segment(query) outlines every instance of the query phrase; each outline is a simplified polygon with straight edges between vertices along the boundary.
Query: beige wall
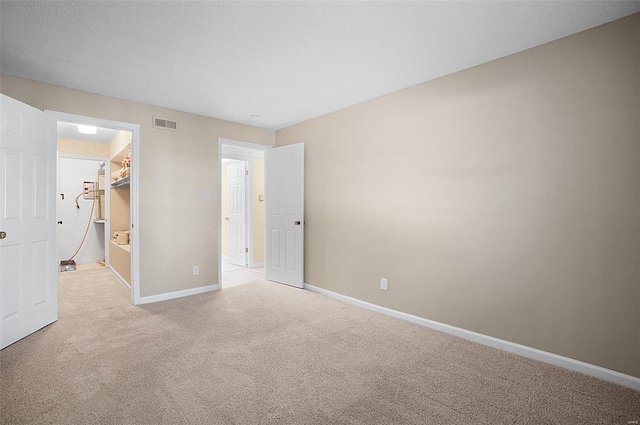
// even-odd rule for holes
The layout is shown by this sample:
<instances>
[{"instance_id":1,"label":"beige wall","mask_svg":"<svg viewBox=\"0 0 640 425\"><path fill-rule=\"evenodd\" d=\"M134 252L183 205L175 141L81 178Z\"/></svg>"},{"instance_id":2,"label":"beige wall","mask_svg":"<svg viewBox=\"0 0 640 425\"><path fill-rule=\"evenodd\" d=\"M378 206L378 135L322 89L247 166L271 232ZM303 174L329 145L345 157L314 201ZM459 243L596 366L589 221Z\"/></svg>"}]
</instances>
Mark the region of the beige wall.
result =
<instances>
[{"instance_id":1,"label":"beige wall","mask_svg":"<svg viewBox=\"0 0 640 425\"><path fill-rule=\"evenodd\" d=\"M127 283L131 284L131 262L130 245L118 245L113 242L109 242L110 265Z\"/></svg>"},{"instance_id":2,"label":"beige wall","mask_svg":"<svg viewBox=\"0 0 640 425\"><path fill-rule=\"evenodd\" d=\"M264 159L260 158L255 158L252 160L253 168L253 226L254 224L253 258L255 263L259 263L264 262L264 223L265 217L264 202L259 200L259 196L264 194Z\"/></svg>"},{"instance_id":3,"label":"beige wall","mask_svg":"<svg viewBox=\"0 0 640 425\"><path fill-rule=\"evenodd\" d=\"M130 188L120 187L115 189L110 188L109 238L110 266L116 270L130 285L131 283L131 264L130 245L118 246L113 241L114 232L120 230L128 230L131 228L130 211ZM116 167L116 164L112 162L112 169Z\"/></svg>"},{"instance_id":4,"label":"beige wall","mask_svg":"<svg viewBox=\"0 0 640 425\"><path fill-rule=\"evenodd\" d=\"M121 162L127 152L131 148L130 145L132 136L130 131L119 131L109 144L109 156L112 160L116 159L120 164L118 164L118 168L113 169L112 172L121 167Z\"/></svg>"},{"instance_id":5,"label":"beige wall","mask_svg":"<svg viewBox=\"0 0 640 425\"><path fill-rule=\"evenodd\" d=\"M390 308L577 359L640 377L640 190L639 86L640 82L640 14L616 22L348 108L276 132L278 146L304 141L305 153L305 282L310 284ZM380 291L380 277L389 278L389 291Z\"/></svg>"},{"instance_id":6,"label":"beige wall","mask_svg":"<svg viewBox=\"0 0 640 425\"><path fill-rule=\"evenodd\" d=\"M114 231L120 230L124 231L129 230L131 226L130 213L130 189L128 188L121 187L116 189L110 189L110 213L109 217L110 221L110 233L109 237L113 238Z\"/></svg>"},{"instance_id":7,"label":"beige wall","mask_svg":"<svg viewBox=\"0 0 640 425\"><path fill-rule=\"evenodd\" d=\"M99 156L109 158L109 144L96 142L77 140L73 139L59 138L57 140L57 150L61 153L90 156Z\"/></svg>"},{"instance_id":8,"label":"beige wall","mask_svg":"<svg viewBox=\"0 0 640 425\"><path fill-rule=\"evenodd\" d=\"M219 137L274 146L276 132L230 122L89 93L2 74L0 78L0 89L2 93L38 108L139 124L141 128L140 163L140 287L142 297L218 283L217 258L217 197L204 198L204 189L211 189L213 194L217 185L217 154ZM178 131L152 128L152 118L155 114L178 122ZM192 276L192 265L200 265L200 275Z\"/></svg>"}]
</instances>

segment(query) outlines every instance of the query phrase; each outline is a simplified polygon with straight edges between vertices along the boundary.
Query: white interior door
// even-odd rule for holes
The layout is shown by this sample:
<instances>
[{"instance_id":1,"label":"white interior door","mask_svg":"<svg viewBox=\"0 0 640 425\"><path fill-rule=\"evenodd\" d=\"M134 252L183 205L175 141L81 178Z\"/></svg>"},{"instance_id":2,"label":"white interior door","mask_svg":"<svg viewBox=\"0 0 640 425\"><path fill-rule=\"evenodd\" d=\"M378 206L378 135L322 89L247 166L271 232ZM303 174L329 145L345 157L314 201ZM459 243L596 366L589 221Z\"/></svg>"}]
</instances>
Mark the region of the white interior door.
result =
<instances>
[{"instance_id":1,"label":"white interior door","mask_svg":"<svg viewBox=\"0 0 640 425\"><path fill-rule=\"evenodd\" d=\"M0 349L5 347L57 320L56 208L55 199L56 179L56 120L51 115L1 94L0 103L1 128L0 136L0 230L4 238L0 240Z\"/></svg>"},{"instance_id":2,"label":"white interior door","mask_svg":"<svg viewBox=\"0 0 640 425\"><path fill-rule=\"evenodd\" d=\"M227 176L229 201L228 204L228 240L227 261L233 264L247 266L246 217L246 161L239 161L227 164Z\"/></svg>"},{"instance_id":3,"label":"white interior door","mask_svg":"<svg viewBox=\"0 0 640 425\"><path fill-rule=\"evenodd\" d=\"M265 273L266 279L302 288L303 284L304 212L304 143L298 143L265 151L265 203L266 217L265 224L266 230Z\"/></svg>"},{"instance_id":4,"label":"white interior door","mask_svg":"<svg viewBox=\"0 0 640 425\"><path fill-rule=\"evenodd\" d=\"M61 195L60 188L60 176L58 172L60 169L60 158L59 153L56 149L56 197L55 195L56 203L56 243L56 264L59 264L61 260L60 239L59 233L60 229L59 227L61 221L60 217L59 204L58 199L59 201ZM57 272L57 276L56 280L60 280L59 279L61 272L58 266ZM57 138L57 129L56 131L56 140Z\"/></svg>"}]
</instances>

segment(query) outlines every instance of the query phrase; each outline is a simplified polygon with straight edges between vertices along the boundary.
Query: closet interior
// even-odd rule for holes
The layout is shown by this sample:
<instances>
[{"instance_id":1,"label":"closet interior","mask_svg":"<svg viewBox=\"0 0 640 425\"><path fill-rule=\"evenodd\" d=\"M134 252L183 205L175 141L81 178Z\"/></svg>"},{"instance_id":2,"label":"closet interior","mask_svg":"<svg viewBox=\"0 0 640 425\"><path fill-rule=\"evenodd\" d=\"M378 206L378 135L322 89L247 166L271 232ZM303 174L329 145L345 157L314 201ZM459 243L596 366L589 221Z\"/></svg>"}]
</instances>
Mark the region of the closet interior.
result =
<instances>
[{"instance_id":1,"label":"closet interior","mask_svg":"<svg viewBox=\"0 0 640 425\"><path fill-rule=\"evenodd\" d=\"M130 208L131 148L132 132L58 121L57 138L58 161L57 184L60 193L57 199L58 218L57 247L61 272L95 268L107 266L119 276L124 283L131 286L131 268L130 237L131 219Z\"/></svg>"}]
</instances>

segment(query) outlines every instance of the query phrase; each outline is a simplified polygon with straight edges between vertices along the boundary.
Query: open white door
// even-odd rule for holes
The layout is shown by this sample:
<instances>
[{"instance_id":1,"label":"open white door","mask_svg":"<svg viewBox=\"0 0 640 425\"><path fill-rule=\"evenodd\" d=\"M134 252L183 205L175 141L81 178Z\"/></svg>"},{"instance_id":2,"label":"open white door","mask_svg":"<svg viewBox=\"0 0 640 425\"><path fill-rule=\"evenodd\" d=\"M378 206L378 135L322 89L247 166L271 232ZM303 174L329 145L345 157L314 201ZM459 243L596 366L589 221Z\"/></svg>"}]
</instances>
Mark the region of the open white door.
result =
<instances>
[{"instance_id":1,"label":"open white door","mask_svg":"<svg viewBox=\"0 0 640 425\"><path fill-rule=\"evenodd\" d=\"M246 250L247 246L246 239L246 161L239 161L228 164L227 169L228 197L228 239L227 262L245 267L247 264L247 257Z\"/></svg>"},{"instance_id":2,"label":"open white door","mask_svg":"<svg viewBox=\"0 0 640 425\"><path fill-rule=\"evenodd\" d=\"M265 275L266 279L302 288L303 284L304 212L304 143L290 145L276 148L265 151L265 195L266 225Z\"/></svg>"},{"instance_id":3,"label":"open white door","mask_svg":"<svg viewBox=\"0 0 640 425\"><path fill-rule=\"evenodd\" d=\"M57 320L56 208L55 201L56 177L56 122L55 118L39 110L4 95L0 95L0 232L0 323L0 349L5 347Z\"/></svg>"}]
</instances>

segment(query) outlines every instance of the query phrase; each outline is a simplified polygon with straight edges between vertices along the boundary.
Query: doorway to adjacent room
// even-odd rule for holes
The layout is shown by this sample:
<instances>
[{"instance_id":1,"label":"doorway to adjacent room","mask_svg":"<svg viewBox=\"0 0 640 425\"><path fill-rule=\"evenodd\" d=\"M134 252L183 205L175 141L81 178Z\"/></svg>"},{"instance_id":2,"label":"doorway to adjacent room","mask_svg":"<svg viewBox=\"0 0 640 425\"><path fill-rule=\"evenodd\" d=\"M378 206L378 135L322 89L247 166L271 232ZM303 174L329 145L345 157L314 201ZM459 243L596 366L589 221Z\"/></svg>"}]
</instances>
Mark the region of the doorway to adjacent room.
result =
<instances>
[{"instance_id":1,"label":"doorway to adjacent room","mask_svg":"<svg viewBox=\"0 0 640 425\"><path fill-rule=\"evenodd\" d=\"M221 229L221 255L220 262L222 287L229 287L251 282L256 279L264 279L264 224L265 215L264 204L264 150L243 146L223 145L221 155L220 189Z\"/></svg>"}]
</instances>

